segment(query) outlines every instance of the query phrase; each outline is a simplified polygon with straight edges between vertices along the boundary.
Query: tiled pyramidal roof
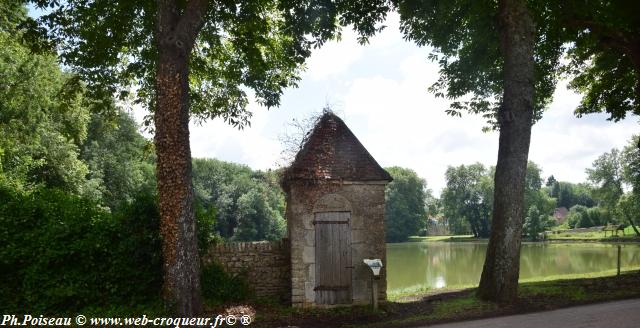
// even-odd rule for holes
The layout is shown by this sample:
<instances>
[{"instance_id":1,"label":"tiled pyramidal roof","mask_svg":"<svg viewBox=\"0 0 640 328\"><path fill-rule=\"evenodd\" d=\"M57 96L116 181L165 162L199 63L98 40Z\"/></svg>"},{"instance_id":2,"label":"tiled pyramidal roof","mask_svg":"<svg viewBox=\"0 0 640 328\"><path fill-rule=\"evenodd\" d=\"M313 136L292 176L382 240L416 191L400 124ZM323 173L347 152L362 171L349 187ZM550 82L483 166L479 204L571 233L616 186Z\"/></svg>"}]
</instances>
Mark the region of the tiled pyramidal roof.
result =
<instances>
[{"instance_id":1,"label":"tiled pyramidal roof","mask_svg":"<svg viewBox=\"0 0 640 328\"><path fill-rule=\"evenodd\" d=\"M296 180L300 179L311 180L336 180L359 181L392 181L391 176L374 159L342 120L332 112L325 112L316 125L304 145L287 171L286 180Z\"/></svg>"}]
</instances>

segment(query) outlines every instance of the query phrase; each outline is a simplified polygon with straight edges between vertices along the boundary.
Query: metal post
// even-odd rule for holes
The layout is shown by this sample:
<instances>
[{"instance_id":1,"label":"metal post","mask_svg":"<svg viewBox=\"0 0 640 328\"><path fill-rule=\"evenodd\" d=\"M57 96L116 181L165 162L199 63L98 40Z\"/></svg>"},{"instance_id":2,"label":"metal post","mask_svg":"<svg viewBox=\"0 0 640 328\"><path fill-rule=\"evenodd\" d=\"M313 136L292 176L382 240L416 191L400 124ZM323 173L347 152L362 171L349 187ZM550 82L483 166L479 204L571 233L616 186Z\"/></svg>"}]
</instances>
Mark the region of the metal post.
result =
<instances>
[{"instance_id":1,"label":"metal post","mask_svg":"<svg viewBox=\"0 0 640 328\"><path fill-rule=\"evenodd\" d=\"M378 309L378 296L377 298L378 290L377 278L372 275L372 301L373 309L376 310Z\"/></svg>"},{"instance_id":2,"label":"metal post","mask_svg":"<svg viewBox=\"0 0 640 328\"><path fill-rule=\"evenodd\" d=\"M617 275L620 276L621 260L621 245L618 245L617 248Z\"/></svg>"}]
</instances>

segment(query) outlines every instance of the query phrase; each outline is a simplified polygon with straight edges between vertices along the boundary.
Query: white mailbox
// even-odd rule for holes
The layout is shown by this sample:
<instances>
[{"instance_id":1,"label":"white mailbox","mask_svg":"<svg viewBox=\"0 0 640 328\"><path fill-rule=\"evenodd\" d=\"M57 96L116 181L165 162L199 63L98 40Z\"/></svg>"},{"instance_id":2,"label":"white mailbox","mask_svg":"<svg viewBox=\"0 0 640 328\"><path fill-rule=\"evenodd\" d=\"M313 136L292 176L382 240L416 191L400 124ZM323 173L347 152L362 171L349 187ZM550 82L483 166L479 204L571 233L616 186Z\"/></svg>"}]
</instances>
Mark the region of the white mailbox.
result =
<instances>
[{"instance_id":1,"label":"white mailbox","mask_svg":"<svg viewBox=\"0 0 640 328\"><path fill-rule=\"evenodd\" d=\"M382 261L379 259L364 259L364 263L372 270L374 276L379 276L381 268L383 267Z\"/></svg>"}]
</instances>

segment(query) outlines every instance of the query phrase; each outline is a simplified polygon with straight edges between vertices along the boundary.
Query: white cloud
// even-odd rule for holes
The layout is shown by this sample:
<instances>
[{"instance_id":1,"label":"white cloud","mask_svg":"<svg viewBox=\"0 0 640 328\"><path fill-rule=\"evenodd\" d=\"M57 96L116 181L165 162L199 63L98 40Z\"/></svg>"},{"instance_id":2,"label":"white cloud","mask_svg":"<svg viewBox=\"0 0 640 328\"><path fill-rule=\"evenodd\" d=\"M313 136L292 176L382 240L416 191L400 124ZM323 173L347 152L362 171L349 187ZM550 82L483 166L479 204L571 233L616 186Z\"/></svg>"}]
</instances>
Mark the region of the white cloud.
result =
<instances>
[{"instance_id":1,"label":"white cloud","mask_svg":"<svg viewBox=\"0 0 640 328\"><path fill-rule=\"evenodd\" d=\"M591 167L592 162L600 155L615 147L620 148L624 146L634 133L638 133L637 117L633 117L617 123L606 121L607 115L603 114L591 114L578 119L573 113L580 101L581 96L566 89L566 81L561 81L556 90L553 102L545 113L541 121L533 127L530 154L529 158L542 166L546 175L554 175L557 180L576 182L584 182L586 178L585 169Z\"/></svg>"},{"instance_id":2,"label":"white cloud","mask_svg":"<svg viewBox=\"0 0 640 328\"><path fill-rule=\"evenodd\" d=\"M478 117L466 115L462 118L456 118L446 115L444 111L448 106L447 102L427 92L426 87L431 84L436 77L437 68L423 60L419 60L420 56L411 56L399 63L403 74L401 78L397 80L380 77L355 80L345 97L345 114L347 123L375 158L384 166L402 166L411 168L427 180L429 187L438 192L444 185L444 173L448 165L455 165L471 163L478 161L488 164L494 162L497 151L497 135L480 132L484 122Z\"/></svg>"},{"instance_id":3,"label":"white cloud","mask_svg":"<svg viewBox=\"0 0 640 328\"><path fill-rule=\"evenodd\" d=\"M364 50L357 42L357 35L352 29L343 29L341 42L335 41L327 42L323 47L313 52L312 56L307 61L307 69L303 77L308 77L315 80L323 80L335 77L347 71L351 65L361 58Z\"/></svg>"},{"instance_id":4,"label":"white cloud","mask_svg":"<svg viewBox=\"0 0 640 328\"><path fill-rule=\"evenodd\" d=\"M246 164L255 169L267 169L273 167L276 160L280 153L280 144L275 140L265 135L264 131L269 119L270 113L253 102L249 109L253 114L250 126L241 130L231 127L221 119L212 120L200 125L190 124L192 157L213 157L233 162Z\"/></svg>"},{"instance_id":5,"label":"white cloud","mask_svg":"<svg viewBox=\"0 0 640 328\"><path fill-rule=\"evenodd\" d=\"M312 55L299 89L286 90L280 108L268 111L252 102L250 109L255 113L252 126L240 132L217 119L200 126L191 126L192 155L196 157L213 157L223 160L243 163L259 169L275 167L280 157L281 146L277 139L292 118L303 118L320 109L328 102L332 104L360 140L381 165L410 167L427 180L429 186L438 194L445 184L444 175L447 166L480 162L486 165L496 165L499 135L495 132L485 134L480 130L485 124L481 117L465 114L460 118L448 117L443 111L448 108L448 101L435 97L426 90L438 77L438 65L427 60L428 50L403 41L398 29L397 17L391 16L389 26L381 35L372 39L369 47L357 45L355 33L346 30L342 41L329 43ZM581 97L566 90L566 83L561 83L556 92L555 99L541 121L534 126L529 158L542 166L545 175L554 174L557 179L575 182L585 181L585 171L596 157L614 147L623 147L634 132L638 133L637 117L618 123L607 122L605 115L593 115L578 119L572 114Z\"/></svg>"}]
</instances>

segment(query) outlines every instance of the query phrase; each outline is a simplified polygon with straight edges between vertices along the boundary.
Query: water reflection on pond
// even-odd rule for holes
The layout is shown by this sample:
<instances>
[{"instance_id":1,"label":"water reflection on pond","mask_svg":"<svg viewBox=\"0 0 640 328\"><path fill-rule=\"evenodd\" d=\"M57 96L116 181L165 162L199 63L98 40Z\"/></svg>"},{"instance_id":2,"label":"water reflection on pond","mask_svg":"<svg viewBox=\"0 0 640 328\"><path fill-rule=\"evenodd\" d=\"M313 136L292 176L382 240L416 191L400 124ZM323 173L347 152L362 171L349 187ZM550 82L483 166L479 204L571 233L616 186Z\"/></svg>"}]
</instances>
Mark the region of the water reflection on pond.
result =
<instances>
[{"instance_id":1,"label":"water reflection on pond","mask_svg":"<svg viewBox=\"0 0 640 328\"><path fill-rule=\"evenodd\" d=\"M474 242L417 242L415 243L387 244L387 253L388 291L392 292L400 289L425 287L430 288L456 287L478 285L486 250L486 243ZM616 268L617 254L616 245L587 243L523 243L521 251L520 279L527 279L560 275L599 272ZM640 244L625 244L622 248L622 268L640 265Z\"/></svg>"}]
</instances>

